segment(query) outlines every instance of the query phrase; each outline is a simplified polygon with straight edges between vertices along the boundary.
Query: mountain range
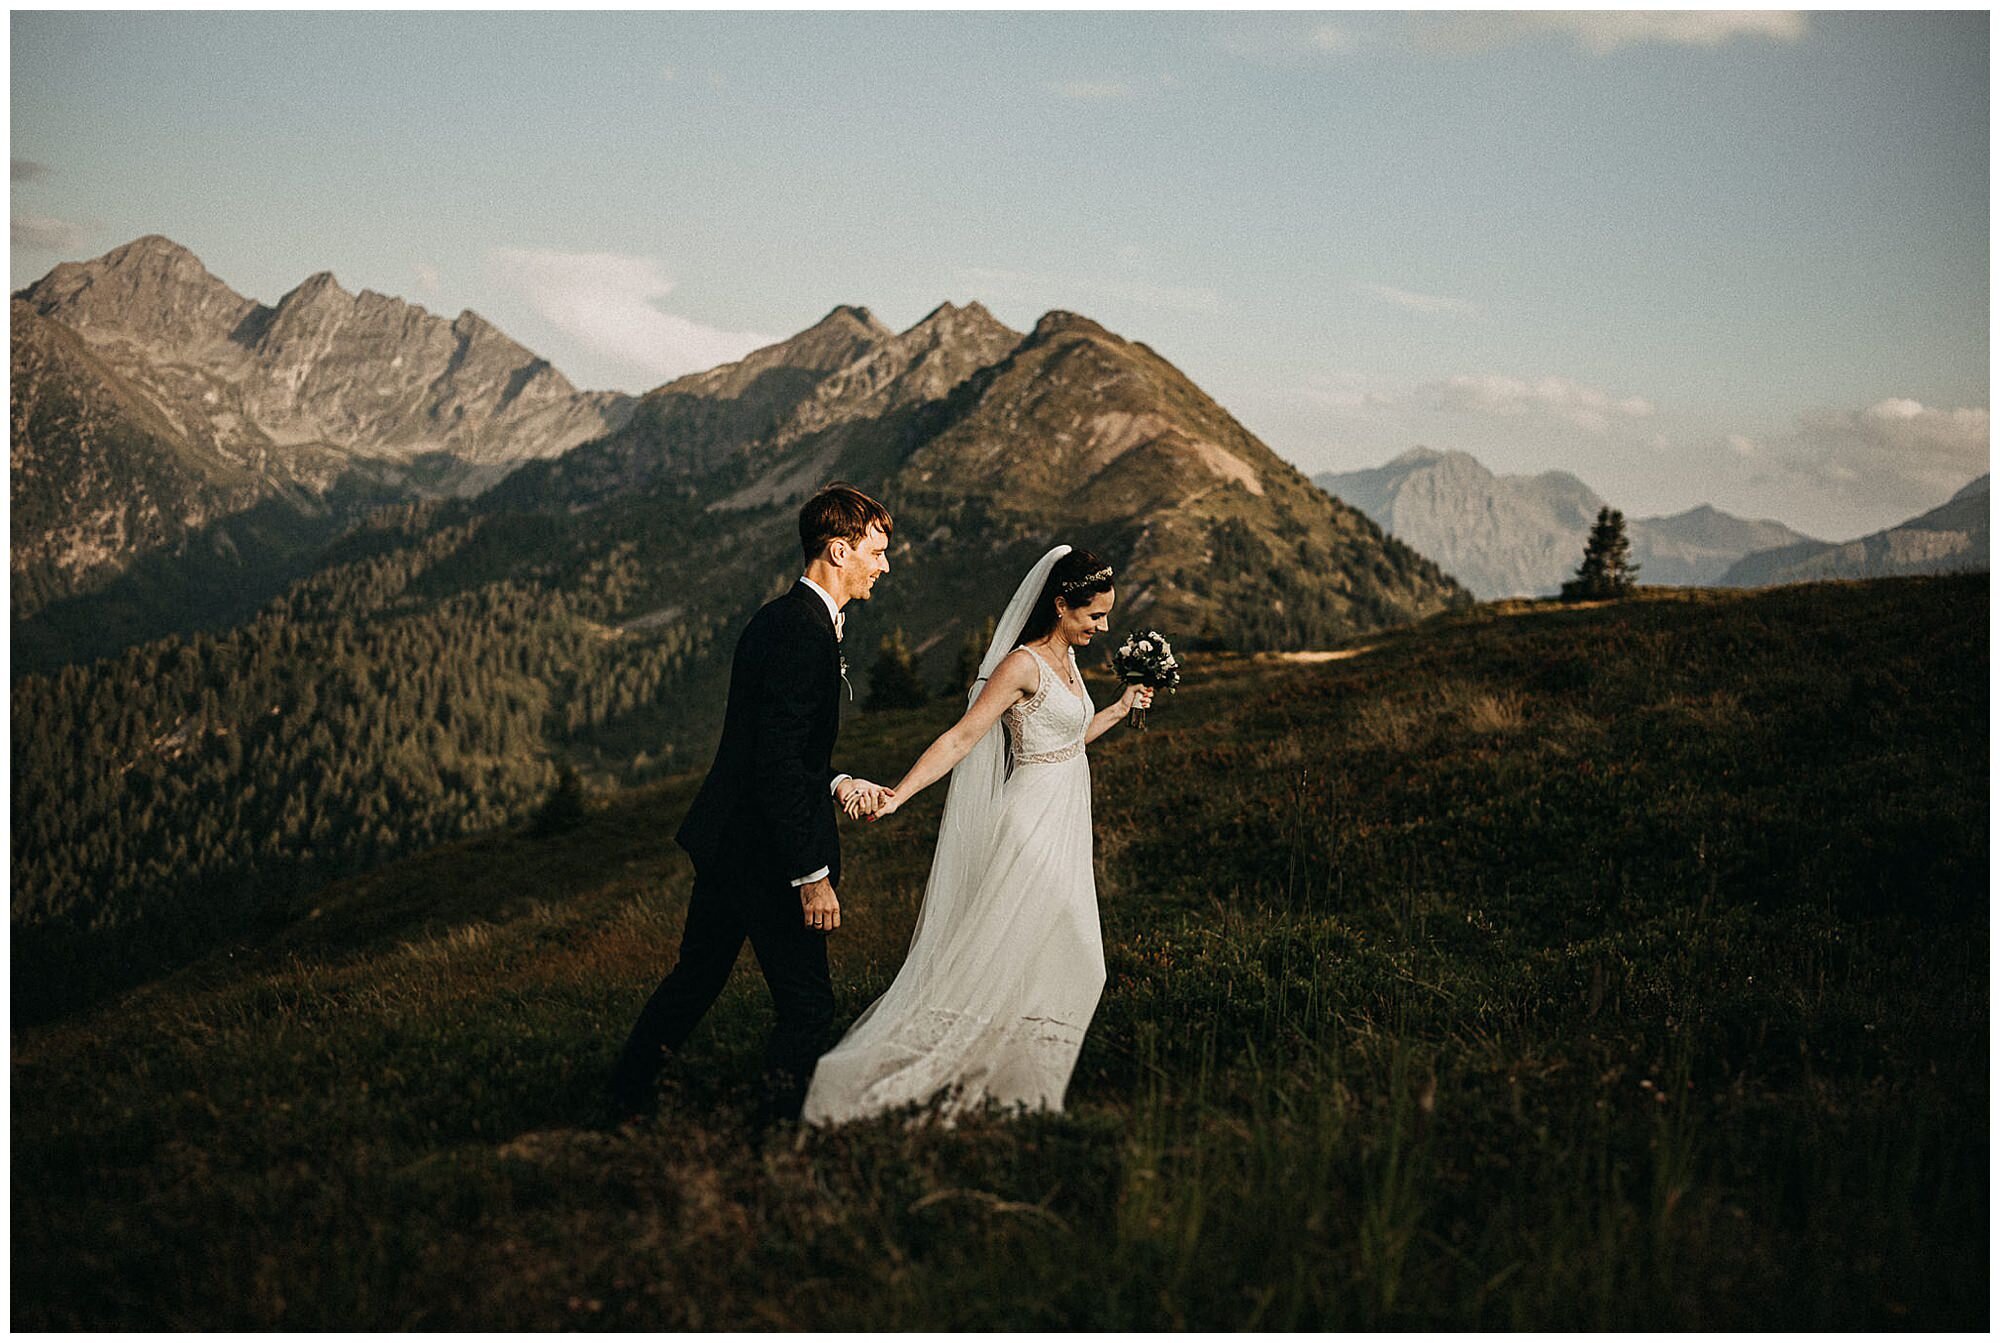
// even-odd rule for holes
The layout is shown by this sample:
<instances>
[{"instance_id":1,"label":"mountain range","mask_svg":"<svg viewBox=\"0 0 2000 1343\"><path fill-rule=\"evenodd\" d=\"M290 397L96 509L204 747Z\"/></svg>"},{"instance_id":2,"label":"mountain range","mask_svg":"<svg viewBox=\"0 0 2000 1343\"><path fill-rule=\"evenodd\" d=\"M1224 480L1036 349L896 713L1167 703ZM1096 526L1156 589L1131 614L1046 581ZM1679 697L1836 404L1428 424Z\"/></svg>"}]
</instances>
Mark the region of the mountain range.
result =
<instances>
[{"instance_id":1,"label":"mountain range","mask_svg":"<svg viewBox=\"0 0 2000 1343\"><path fill-rule=\"evenodd\" d=\"M1576 571L1590 528L1605 500L1575 475L1556 470L1534 476L1494 474L1468 453L1418 447L1375 469L1315 475L1314 483L1368 515L1386 531L1432 559L1482 599L1552 594ZM1820 544L1776 521L1742 519L1704 505L1676 515L1626 519L1632 559L1641 565L1640 582L1685 586L1717 583L1733 563L1756 551L1793 544Z\"/></svg>"},{"instance_id":2,"label":"mountain range","mask_svg":"<svg viewBox=\"0 0 2000 1343\"><path fill-rule=\"evenodd\" d=\"M290 909L334 876L525 816L571 765L599 789L705 763L718 728L735 632L800 573L796 504L825 480L844 477L885 501L896 516L891 572L846 623L851 683L865 697L884 636L903 630L925 684L956 698L955 665L1033 561L1055 542L1088 545L1119 571L1114 627L1153 626L1177 641L1193 676L1202 650L1318 648L1471 603L1471 594L1428 560L1286 464L1158 353L1075 313L1051 312L1022 334L975 304L944 304L901 333L848 304L786 341L631 399L583 391L469 314L448 325L383 296L346 296L318 277L269 310L236 298L182 250L156 239L54 274L17 296L16 362L42 381L16 417L15 566L81 582L69 535L124 508L95 591L61 597L15 621L15 926L52 967L124 956L135 974ZM212 565L230 553L245 578L227 609L208 603ZM309 544L286 527L311 508L321 521ZM236 544L243 527L278 538L261 550Z\"/></svg>"},{"instance_id":3,"label":"mountain range","mask_svg":"<svg viewBox=\"0 0 2000 1343\"><path fill-rule=\"evenodd\" d=\"M1731 566L1720 581L1733 586L1762 586L1825 579L1850 579L1990 569L1990 475L1982 474L1939 507L1894 526L1851 541L1830 543L1808 541L1751 554Z\"/></svg>"},{"instance_id":4,"label":"mountain range","mask_svg":"<svg viewBox=\"0 0 2000 1343\"><path fill-rule=\"evenodd\" d=\"M400 299L365 290L351 295L328 272L314 274L270 307L238 295L186 248L156 234L138 239L89 262L64 263L13 296L12 610L18 622L60 598L101 589L147 556L192 545L225 562L256 550L267 564L311 550L369 506L405 498L476 493L527 459L552 455L624 423L633 399L618 393L580 392L556 370L470 310L449 321ZM258 507L255 527L221 525Z\"/></svg>"},{"instance_id":5,"label":"mountain range","mask_svg":"<svg viewBox=\"0 0 2000 1343\"><path fill-rule=\"evenodd\" d=\"M1132 579L1120 589L1127 611L1218 646L1299 646L1403 621L1469 598L1453 580L1352 509L1327 498L1156 353L1074 313L1050 312L1026 336L999 323L980 304L945 304L905 332L893 333L864 308L841 306L805 332L732 365L678 380L644 396L622 429L514 473L482 502L493 508L566 512L658 498L698 498L707 515L740 515L729 544L751 544L760 524L786 531L791 507L825 479L847 478L879 492L903 521L897 551L929 572L877 605L890 618L927 633L922 650L958 629L962 613L1050 541L1075 537L1118 559Z\"/></svg>"}]
</instances>

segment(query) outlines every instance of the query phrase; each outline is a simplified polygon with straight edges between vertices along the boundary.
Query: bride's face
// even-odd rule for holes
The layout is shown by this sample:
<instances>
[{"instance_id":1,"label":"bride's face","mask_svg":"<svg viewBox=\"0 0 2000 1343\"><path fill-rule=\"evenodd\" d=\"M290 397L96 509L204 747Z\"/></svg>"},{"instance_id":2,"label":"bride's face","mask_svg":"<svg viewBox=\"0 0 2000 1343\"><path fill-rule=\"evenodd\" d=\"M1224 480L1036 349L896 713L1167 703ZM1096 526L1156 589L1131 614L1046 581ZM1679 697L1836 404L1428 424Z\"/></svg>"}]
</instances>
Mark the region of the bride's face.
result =
<instances>
[{"instance_id":1,"label":"bride's face","mask_svg":"<svg viewBox=\"0 0 2000 1343\"><path fill-rule=\"evenodd\" d=\"M1096 634L1108 632L1108 618L1115 601L1115 591L1108 591L1094 597L1087 605L1071 609L1058 597L1058 628L1069 643L1077 647L1087 646Z\"/></svg>"}]
</instances>

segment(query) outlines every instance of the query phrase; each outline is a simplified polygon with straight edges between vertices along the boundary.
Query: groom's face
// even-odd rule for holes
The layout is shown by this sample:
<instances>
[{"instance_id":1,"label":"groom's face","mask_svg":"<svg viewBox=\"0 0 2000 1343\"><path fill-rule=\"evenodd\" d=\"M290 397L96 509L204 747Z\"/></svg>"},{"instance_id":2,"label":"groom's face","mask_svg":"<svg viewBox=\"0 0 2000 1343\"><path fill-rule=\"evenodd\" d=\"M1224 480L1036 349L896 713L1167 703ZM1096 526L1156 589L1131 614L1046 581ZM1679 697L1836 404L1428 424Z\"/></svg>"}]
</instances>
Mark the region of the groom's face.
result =
<instances>
[{"instance_id":1,"label":"groom's face","mask_svg":"<svg viewBox=\"0 0 2000 1343\"><path fill-rule=\"evenodd\" d=\"M858 545L843 540L835 541L833 559L845 582L849 601L870 599L875 579L889 571L888 551L889 537L879 526L871 526Z\"/></svg>"}]
</instances>

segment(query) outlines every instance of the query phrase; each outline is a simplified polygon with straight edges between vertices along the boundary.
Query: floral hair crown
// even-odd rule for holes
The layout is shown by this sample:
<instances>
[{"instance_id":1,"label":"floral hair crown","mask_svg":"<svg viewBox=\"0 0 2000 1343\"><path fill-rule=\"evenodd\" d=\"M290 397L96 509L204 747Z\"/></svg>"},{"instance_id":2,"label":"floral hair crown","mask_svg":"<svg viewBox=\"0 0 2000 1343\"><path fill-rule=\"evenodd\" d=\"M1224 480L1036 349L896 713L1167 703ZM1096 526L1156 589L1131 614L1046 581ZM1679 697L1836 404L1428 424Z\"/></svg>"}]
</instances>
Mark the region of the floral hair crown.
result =
<instances>
[{"instance_id":1,"label":"floral hair crown","mask_svg":"<svg viewBox=\"0 0 2000 1343\"><path fill-rule=\"evenodd\" d=\"M1065 582L1060 585L1059 592L1066 597L1098 584L1109 581L1113 575L1113 568L1107 565L1081 578Z\"/></svg>"}]
</instances>

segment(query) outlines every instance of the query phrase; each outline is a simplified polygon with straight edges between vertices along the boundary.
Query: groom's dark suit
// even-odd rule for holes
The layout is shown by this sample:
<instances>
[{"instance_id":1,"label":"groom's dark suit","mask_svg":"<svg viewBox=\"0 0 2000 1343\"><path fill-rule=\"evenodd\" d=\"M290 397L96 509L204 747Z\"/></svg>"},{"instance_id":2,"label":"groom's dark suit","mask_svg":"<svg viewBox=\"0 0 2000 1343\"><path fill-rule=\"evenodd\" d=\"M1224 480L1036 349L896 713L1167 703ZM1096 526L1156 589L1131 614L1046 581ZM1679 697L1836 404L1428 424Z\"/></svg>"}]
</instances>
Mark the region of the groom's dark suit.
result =
<instances>
[{"instance_id":1,"label":"groom's dark suit","mask_svg":"<svg viewBox=\"0 0 2000 1343\"><path fill-rule=\"evenodd\" d=\"M837 887L840 869L831 755L839 724L840 660L833 619L824 600L802 582L758 611L741 634L734 654L722 735L712 767L675 838L693 859L696 873L677 963L648 1001L621 1054L613 1079L614 1096L623 1110L643 1109L665 1053L678 1048L720 993L747 935L777 1008L777 1023L766 1051L760 1118L797 1117L834 1012L823 932L805 926L800 888L791 883L824 868Z\"/></svg>"}]
</instances>

